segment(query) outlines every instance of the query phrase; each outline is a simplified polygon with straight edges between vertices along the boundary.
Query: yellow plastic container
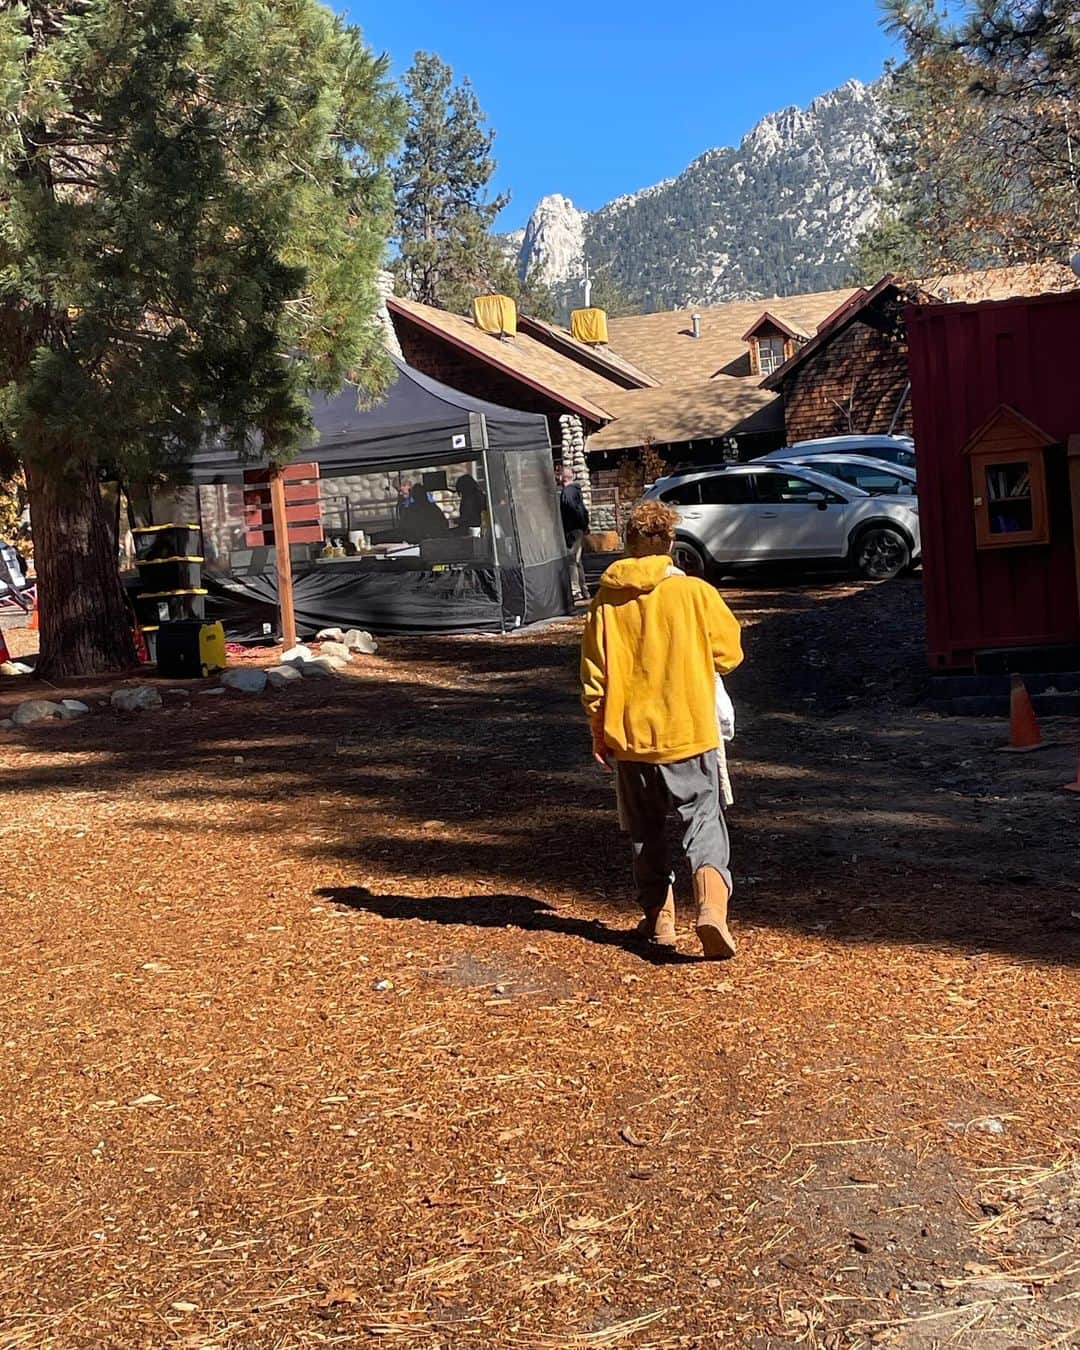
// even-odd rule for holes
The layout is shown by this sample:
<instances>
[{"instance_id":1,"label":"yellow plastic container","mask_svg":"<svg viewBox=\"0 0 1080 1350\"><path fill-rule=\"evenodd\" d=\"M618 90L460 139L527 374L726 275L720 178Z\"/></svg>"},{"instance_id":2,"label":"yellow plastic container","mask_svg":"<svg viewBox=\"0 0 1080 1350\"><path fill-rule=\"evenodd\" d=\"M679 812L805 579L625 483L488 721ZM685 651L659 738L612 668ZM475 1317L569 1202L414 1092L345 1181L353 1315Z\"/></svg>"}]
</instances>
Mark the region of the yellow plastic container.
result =
<instances>
[{"instance_id":1,"label":"yellow plastic container","mask_svg":"<svg viewBox=\"0 0 1080 1350\"><path fill-rule=\"evenodd\" d=\"M223 625L219 620L203 623L199 634L200 652L200 663L207 673L218 670L225 670L227 663L226 640Z\"/></svg>"}]
</instances>

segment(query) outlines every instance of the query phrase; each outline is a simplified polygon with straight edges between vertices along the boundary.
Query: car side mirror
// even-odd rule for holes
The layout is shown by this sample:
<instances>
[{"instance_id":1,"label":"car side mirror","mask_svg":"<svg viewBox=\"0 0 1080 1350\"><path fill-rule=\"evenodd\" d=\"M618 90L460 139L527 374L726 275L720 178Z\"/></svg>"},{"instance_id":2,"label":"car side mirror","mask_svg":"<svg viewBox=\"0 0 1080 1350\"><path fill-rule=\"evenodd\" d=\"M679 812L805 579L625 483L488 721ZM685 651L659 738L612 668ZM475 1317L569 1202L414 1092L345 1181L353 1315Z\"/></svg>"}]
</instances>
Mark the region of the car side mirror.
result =
<instances>
[{"instance_id":1,"label":"car side mirror","mask_svg":"<svg viewBox=\"0 0 1080 1350\"><path fill-rule=\"evenodd\" d=\"M822 492L811 492L807 494L807 501L816 504L818 510L826 510L828 505L826 495Z\"/></svg>"}]
</instances>

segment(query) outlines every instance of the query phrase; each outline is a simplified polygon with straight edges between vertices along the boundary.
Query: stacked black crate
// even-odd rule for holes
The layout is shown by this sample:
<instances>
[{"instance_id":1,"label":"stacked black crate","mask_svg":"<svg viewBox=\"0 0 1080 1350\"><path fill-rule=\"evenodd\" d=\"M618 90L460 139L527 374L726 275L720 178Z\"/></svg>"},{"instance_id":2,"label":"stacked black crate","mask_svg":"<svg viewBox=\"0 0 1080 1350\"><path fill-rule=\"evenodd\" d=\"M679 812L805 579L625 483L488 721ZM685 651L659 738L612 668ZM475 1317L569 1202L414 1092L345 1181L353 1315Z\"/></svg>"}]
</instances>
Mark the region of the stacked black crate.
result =
<instances>
[{"instance_id":1,"label":"stacked black crate","mask_svg":"<svg viewBox=\"0 0 1080 1350\"><path fill-rule=\"evenodd\" d=\"M196 525L166 524L133 529L139 585L135 600L136 617L151 660L156 660L157 637L162 625L173 622L204 619L206 590L201 587L202 576L201 529Z\"/></svg>"}]
</instances>

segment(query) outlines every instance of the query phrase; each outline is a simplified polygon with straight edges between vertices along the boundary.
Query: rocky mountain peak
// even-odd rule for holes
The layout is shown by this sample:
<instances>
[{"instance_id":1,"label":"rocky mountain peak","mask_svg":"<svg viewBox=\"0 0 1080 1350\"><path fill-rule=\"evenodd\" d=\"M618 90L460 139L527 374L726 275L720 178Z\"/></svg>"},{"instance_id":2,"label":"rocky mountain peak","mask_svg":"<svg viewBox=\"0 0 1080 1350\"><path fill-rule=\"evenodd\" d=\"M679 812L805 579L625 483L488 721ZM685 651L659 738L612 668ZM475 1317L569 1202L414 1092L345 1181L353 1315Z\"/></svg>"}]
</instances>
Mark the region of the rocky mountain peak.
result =
<instances>
[{"instance_id":1,"label":"rocky mountain peak","mask_svg":"<svg viewBox=\"0 0 1080 1350\"><path fill-rule=\"evenodd\" d=\"M579 210L569 198L560 194L548 194L541 199L534 210L525 229L519 255L519 268L523 278L531 270L551 284L563 283L580 274L583 258L586 212Z\"/></svg>"},{"instance_id":2,"label":"rocky mountain peak","mask_svg":"<svg viewBox=\"0 0 1080 1350\"><path fill-rule=\"evenodd\" d=\"M679 176L615 200L589 214L559 193L541 199L524 233L518 255L521 273L536 267L563 302L577 298L585 259L596 275L606 274L636 307L647 310L833 288L847 282L851 254L860 235L878 211L876 189L886 181L886 165L877 144L883 115L877 87L853 80L815 98L806 109L791 106L766 115L735 147L718 147L701 153Z\"/></svg>"}]
</instances>

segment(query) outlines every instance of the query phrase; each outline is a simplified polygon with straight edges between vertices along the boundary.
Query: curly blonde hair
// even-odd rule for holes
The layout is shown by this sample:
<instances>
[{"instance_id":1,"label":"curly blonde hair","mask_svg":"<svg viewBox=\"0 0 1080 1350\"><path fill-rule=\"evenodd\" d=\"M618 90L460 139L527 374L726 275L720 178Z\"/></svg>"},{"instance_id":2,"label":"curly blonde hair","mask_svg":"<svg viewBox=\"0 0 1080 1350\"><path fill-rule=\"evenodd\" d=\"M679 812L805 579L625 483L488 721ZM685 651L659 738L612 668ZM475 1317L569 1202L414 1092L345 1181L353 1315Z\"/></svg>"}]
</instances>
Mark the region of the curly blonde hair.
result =
<instances>
[{"instance_id":1,"label":"curly blonde hair","mask_svg":"<svg viewBox=\"0 0 1080 1350\"><path fill-rule=\"evenodd\" d=\"M677 512L657 500L646 500L638 504L634 509L627 524L626 541L628 551L639 553L662 553L669 552L674 541L676 528L679 518Z\"/></svg>"}]
</instances>

